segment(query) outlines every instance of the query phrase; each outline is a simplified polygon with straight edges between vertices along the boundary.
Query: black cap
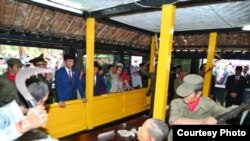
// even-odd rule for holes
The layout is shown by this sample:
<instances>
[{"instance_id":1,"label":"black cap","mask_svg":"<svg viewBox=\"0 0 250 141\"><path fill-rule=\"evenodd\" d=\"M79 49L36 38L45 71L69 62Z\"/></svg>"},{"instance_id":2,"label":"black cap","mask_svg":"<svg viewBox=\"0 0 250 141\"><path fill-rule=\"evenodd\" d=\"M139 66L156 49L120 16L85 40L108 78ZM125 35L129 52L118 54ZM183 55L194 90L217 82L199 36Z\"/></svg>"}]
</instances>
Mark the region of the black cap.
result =
<instances>
[{"instance_id":1,"label":"black cap","mask_svg":"<svg viewBox=\"0 0 250 141\"><path fill-rule=\"evenodd\" d=\"M98 69L100 65L99 64L97 61L94 61L94 67L98 67Z\"/></svg>"},{"instance_id":2,"label":"black cap","mask_svg":"<svg viewBox=\"0 0 250 141\"><path fill-rule=\"evenodd\" d=\"M71 54L64 54L64 61L66 61L68 59L73 59L74 61L75 57L75 56Z\"/></svg>"},{"instance_id":3,"label":"black cap","mask_svg":"<svg viewBox=\"0 0 250 141\"><path fill-rule=\"evenodd\" d=\"M237 66L235 70L238 71L242 71L243 70L241 66Z\"/></svg>"},{"instance_id":4,"label":"black cap","mask_svg":"<svg viewBox=\"0 0 250 141\"><path fill-rule=\"evenodd\" d=\"M35 66L38 65L46 65L47 63L43 57L43 54L41 54L41 55L35 58L30 60L29 62L34 64Z\"/></svg>"}]
</instances>

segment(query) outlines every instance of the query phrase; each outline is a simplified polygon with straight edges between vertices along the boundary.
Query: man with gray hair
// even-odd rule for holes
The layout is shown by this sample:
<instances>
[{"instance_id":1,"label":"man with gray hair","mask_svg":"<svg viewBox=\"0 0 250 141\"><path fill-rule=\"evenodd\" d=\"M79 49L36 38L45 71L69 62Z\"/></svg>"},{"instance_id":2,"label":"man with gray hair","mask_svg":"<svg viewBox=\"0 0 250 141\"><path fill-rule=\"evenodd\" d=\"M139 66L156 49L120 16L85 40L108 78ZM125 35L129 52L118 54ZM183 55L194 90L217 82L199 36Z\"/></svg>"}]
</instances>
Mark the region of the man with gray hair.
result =
<instances>
[{"instance_id":1,"label":"man with gray hair","mask_svg":"<svg viewBox=\"0 0 250 141\"><path fill-rule=\"evenodd\" d=\"M138 140L141 141L163 141L167 139L167 134L168 136L169 129L167 125L167 124L162 121L158 119L155 119L151 118L147 120L146 120L141 127L139 127L137 135Z\"/></svg>"}]
</instances>

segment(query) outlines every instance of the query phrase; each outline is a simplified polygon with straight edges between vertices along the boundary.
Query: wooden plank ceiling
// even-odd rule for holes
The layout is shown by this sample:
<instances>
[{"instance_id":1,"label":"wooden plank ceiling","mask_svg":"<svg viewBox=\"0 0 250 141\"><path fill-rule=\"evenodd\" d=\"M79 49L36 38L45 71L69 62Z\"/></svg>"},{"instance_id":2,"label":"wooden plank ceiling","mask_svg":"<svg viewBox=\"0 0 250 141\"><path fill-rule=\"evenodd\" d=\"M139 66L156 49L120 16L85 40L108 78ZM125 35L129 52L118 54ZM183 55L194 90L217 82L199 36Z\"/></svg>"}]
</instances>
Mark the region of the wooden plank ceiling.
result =
<instances>
[{"instance_id":1,"label":"wooden plank ceiling","mask_svg":"<svg viewBox=\"0 0 250 141\"><path fill-rule=\"evenodd\" d=\"M221 46L237 46L241 47L248 46L249 49L250 45L250 33L248 32L232 32L228 33L220 33L218 37L218 45ZM174 37L174 43L175 47L181 46L179 47L188 46L192 47L199 46L207 46L208 44L209 35L207 34L201 34L197 35L179 35Z\"/></svg>"},{"instance_id":2,"label":"wooden plank ceiling","mask_svg":"<svg viewBox=\"0 0 250 141\"><path fill-rule=\"evenodd\" d=\"M56 36L77 39L81 39L85 40L85 36L86 30L85 24L86 22L84 18L75 16L60 12L47 9L33 5L28 4L17 1L11 0L0 0L0 26L3 26L13 28L24 31L32 31L33 33L52 34ZM143 48L148 49L150 44L151 35L133 30L123 28L98 21L96 24L96 41L101 42L112 44L118 44ZM191 48L195 46L207 46L208 42L208 34L200 34L198 35L176 35L174 38L174 44L176 48L186 46ZM239 45L250 46L250 33L237 32L235 33L224 33L219 35L218 45Z\"/></svg>"},{"instance_id":3,"label":"wooden plank ceiling","mask_svg":"<svg viewBox=\"0 0 250 141\"><path fill-rule=\"evenodd\" d=\"M34 33L53 34L57 36L62 36L68 38L81 39L85 40L86 28L85 24L86 20L80 17L75 16L65 13L59 12L28 4L12 0L0 0L0 8L1 13L0 22L0 26L4 26L14 28L21 30L29 30ZM126 29L112 25L102 23L98 21L96 24L96 41L103 42L113 44L119 44L123 45L134 46L142 48L148 48L150 43L151 37L150 35L144 33Z\"/></svg>"}]
</instances>

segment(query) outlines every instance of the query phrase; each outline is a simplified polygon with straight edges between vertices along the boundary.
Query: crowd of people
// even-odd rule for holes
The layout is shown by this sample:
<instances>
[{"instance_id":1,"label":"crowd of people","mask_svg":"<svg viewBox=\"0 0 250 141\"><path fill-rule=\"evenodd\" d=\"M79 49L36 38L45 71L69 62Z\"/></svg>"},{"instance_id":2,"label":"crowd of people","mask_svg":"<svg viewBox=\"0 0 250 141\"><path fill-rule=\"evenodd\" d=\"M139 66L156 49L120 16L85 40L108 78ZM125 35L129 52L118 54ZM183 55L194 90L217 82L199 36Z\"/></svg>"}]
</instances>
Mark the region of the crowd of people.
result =
<instances>
[{"instance_id":1,"label":"crowd of people","mask_svg":"<svg viewBox=\"0 0 250 141\"><path fill-rule=\"evenodd\" d=\"M134 66L124 67L122 63L110 64L106 66L101 66L96 60L94 63L94 96L112 93L116 93L129 90L148 87L148 79L151 79L151 84L148 91L146 95L151 95L152 104L154 100L154 94L156 75L157 71L153 72L148 72L149 62L139 64ZM49 73L42 76L37 77L47 84L49 88L49 97L46 102L47 104L55 102L59 102L60 107L65 107L65 101L76 99L79 97L78 92L82 98L83 102L87 101L86 96L85 98L86 76L84 70L78 70L74 67L75 65L75 60L74 56L67 54L63 56L63 62L60 61L61 66L55 69L55 73ZM242 95L246 88L250 88L250 76L248 72L249 69L248 66L244 66L244 70L240 65L235 68L235 73L227 77L225 83L225 87L228 93L225 99L226 103L226 107L235 104L241 104ZM189 73L183 71L182 67L179 64L171 69L169 84L168 99L168 104L174 99L178 98L177 89L183 82L184 77ZM22 61L15 58L11 58L6 61L7 67L6 72L2 75L7 78L13 82L15 79L15 75L24 67ZM33 67L48 68L48 61L41 55L29 61ZM210 95L214 96L215 86L217 82L216 76L213 75L210 88ZM199 75L204 77L205 72L205 64L200 67L199 71ZM22 101L20 96L16 101ZM216 97L212 97L216 100ZM25 105L22 102L21 105Z\"/></svg>"},{"instance_id":2,"label":"crowd of people","mask_svg":"<svg viewBox=\"0 0 250 141\"><path fill-rule=\"evenodd\" d=\"M34 75L26 80L26 86L31 94L37 102L37 106L32 108L28 106L22 95L17 89L15 85L16 74L22 69L23 65L19 59L12 58L7 61L8 67L7 72L0 77L0 115L0 139L8 141L17 139L22 140L39 140L56 141L45 133L37 129L35 129L46 125L48 118L44 105L49 96L52 77L51 74L40 75L32 74ZM83 98L83 102L87 101L84 95L83 90L80 86L84 81L84 76L74 68L74 58L65 54L64 59L65 62L63 67L56 71L55 80L56 80L55 84L57 88L59 106L66 107L64 101L67 100L76 98L75 88L77 87ZM101 67L95 62L95 85L102 86L93 88L97 95L107 92L101 89L105 83L104 77L110 77L110 92L119 92L125 90L136 89L137 87L141 88L143 84L137 82L138 85L134 85L130 86L128 79L122 79L122 67L120 63L116 66L110 65L109 70L111 71L105 75L100 74ZM169 130L167 124L160 120L156 119L149 119L138 129L138 140L142 141L149 140L161 141L166 138ZM46 68L46 61L42 59L42 55L29 61L37 67ZM136 76L138 72L133 71L134 75ZM116 72L111 70L115 68Z\"/></svg>"},{"instance_id":3,"label":"crowd of people","mask_svg":"<svg viewBox=\"0 0 250 141\"><path fill-rule=\"evenodd\" d=\"M65 101L76 99L80 93L83 103L88 102L85 93L86 76L83 70L77 70L75 67L75 57L66 53L63 57L64 61L63 65L55 71L55 75L50 73L35 75L27 79L26 84L29 90L39 104L33 108L29 107L22 95L17 90L14 83L18 72L25 66L19 59L11 58L7 60L7 70L0 78L1 83L0 102L0 115L1 119L0 126L0 134L1 140L10 140L15 139L25 134L36 133L44 134L44 133L34 129L45 125L48 119L44 106L45 102L50 103L57 101L60 107L65 109L66 105ZM184 72L181 66L175 66L171 71L169 85L168 98L170 105L169 125L190 124L218 124L214 117L233 109L232 105L242 105L242 93L250 87L250 76L248 73L248 67L244 65L244 69L240 66L235 67L235 74L228 76L225 83L227 92L225 106L217 104L214 100L208 97L202 97L203 78L206 73L205 68L205 63L200 68L199 74L189 74ZM148 63L142 63L137 66L131 66L126 70L122 63L112 64L108 65L107 73L98 62L94 62L94 84L93 88L95 96L112 93L114 93L146 87L148 86L148 79L152 79L146 96L151 96L150 117L153 113L153 109L155 89L155 85L157 73L157 63L155 66L155 72L148 72ZM165 137L168 132L168 127L155 119L150 119L145 122L138 132L138 139L141 141L151 138L158 141ZM47 61L41 55L29 61L36 67L41 68L47 68ZM209 92L213 95L214 88L216 81L213 76ZM153 132L150 126L157 126L159 132ZM55 140L46 134L45 135L48 139ZM3 136L8 133L14 134L10 136ZM145 133L142 128L148 128ZM171 140L171 131L170 133L169 140Z\"/></svg>"}]
</instances>

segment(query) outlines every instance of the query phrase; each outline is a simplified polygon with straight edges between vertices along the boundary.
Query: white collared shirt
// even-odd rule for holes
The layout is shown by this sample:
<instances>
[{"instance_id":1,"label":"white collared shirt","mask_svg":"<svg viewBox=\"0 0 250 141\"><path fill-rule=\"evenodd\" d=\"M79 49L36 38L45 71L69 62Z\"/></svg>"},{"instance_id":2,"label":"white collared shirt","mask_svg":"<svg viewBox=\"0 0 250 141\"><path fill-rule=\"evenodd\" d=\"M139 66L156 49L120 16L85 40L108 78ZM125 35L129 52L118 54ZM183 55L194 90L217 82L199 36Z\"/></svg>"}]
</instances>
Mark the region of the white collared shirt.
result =
<instances>
[{"instance_id":1,"label":"white collared shirt","mask_svg":"<svg viewBox=\"0 0 250 141\"><path fill-rule=\"evenodd\" d=\"M94 75L94 86L96 83L96 75Z\"/></svg>"},{"instance_id":2,"label":"white collared shirt","mask_svg":"<svg viewBox=\"0 0 250 141\"><path fill-rule=\"evenodd\" d=\"M235 79L238 80L240 79L240 76L236 76Z\"/></svg>"}]
</instances>

